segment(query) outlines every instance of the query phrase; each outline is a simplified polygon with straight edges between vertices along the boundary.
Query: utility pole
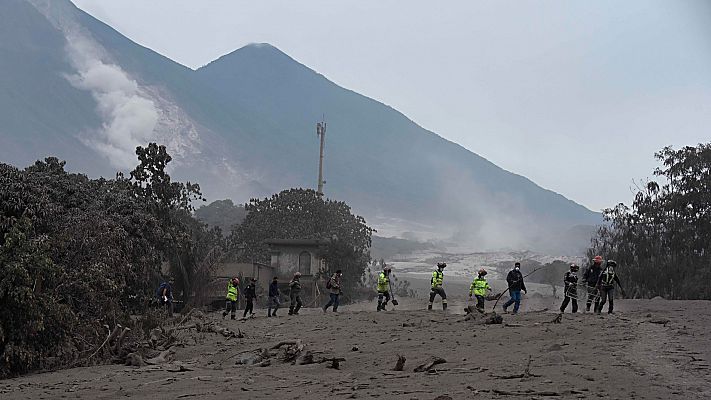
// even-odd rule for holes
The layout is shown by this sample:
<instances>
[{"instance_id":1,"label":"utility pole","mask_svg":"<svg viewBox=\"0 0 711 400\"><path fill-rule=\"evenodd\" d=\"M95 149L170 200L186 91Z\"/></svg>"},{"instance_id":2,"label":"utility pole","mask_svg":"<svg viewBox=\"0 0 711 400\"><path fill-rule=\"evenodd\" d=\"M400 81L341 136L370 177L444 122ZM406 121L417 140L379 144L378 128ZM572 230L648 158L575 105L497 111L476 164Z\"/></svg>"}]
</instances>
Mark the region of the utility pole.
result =
<instances>
[{"instance_id":1,"label":"utility pole","mask_svg":"<svg viewBox=\"0 0 711 400\"><path fill-rule=\"evenodd\" d=\"M323 178L323 170L324 150L326 130L326 125L325 121L323 121L316 124L316 132L318 137L320 137L320 147L319 162L318 179L317 194L323 195L323 186L325 182Z\"/></svg>"}]
</instances>

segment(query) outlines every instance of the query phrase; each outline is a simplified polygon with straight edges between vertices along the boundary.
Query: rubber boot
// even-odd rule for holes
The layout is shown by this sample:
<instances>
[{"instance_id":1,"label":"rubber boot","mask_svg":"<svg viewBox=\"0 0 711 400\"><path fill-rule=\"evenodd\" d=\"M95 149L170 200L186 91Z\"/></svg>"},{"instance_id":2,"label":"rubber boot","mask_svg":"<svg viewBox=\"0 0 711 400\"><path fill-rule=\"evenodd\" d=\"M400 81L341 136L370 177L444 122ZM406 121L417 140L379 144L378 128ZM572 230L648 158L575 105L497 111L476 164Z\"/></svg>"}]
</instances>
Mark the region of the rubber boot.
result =
<instances>
[{"instance_id":1,"label":"rubber boot","mask_svg":"<svg viewBox=\"0 0 711 400\"><path fill-rule=\"evenodd\" d=\"M432 310L433 306L433 304L431 303L429 304L427 309L430 310Z\"/></svg>"},{"instance_id":2,"label":"rubber boot","mask_svg":"<svg viewBox=\"0 0 711 400\"><path fill-rule=\"evenodd\" d=\"M268 317L271 317L272 315L271 308L268 308Z\"/></svg>"},{"instance_id":3,"label":"rubber boot","mask_svg":"<svg viewBox=\"0 0 711 400\"><path fill-rule=\"evenodd\" d=\"M294 311L294 307L292 306L290 306L289 310L288 315L293 315Z\"/></svg>"},{"instance_id":4,"label":"rubber boot","mask_svg":"<svg viewBox=\"0 0 711 400\"><path fill-rule=\"evenodd\" d=\"M382 308L382 304L383 303L379 302L377 308L378 313L380 311L381 311L383 307Z\"/></svg>"},{"instance_id":5,"label":"rubber boot","mask_svg":"<svg viewBox=\"0 0 711 400\"><path fill-rule=\"evenodd\" d=\"M297 305L294 310L293 313L294 315L298 315L299 310L301 307L301 305L297 304Z\"/></svg>"},{"instance_id":6,"label":"rubber boot","mask_svg":"<svg viewBox=\"0 0 711 400\"><path fill-rule=\"evenodd\" d=\"M444 311L446 311L447 307L447 303L445 302L443 302L442 306Z\"/></svg>"}]
</instances>

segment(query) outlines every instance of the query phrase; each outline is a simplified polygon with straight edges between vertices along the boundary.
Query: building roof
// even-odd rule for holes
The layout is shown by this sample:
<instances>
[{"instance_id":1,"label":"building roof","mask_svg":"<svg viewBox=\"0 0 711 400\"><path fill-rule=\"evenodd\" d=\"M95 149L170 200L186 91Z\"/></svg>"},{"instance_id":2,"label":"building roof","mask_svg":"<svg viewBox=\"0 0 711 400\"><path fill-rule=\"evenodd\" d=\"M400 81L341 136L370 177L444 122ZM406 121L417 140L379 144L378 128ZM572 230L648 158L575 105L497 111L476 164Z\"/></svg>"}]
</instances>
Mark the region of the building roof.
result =
<instances>
[{"instance_id":1,"label":"building roof","mask_svg":"<svg viewBox=\"0 0 711 400\"><path fill-rule=\"evenodd\" d=\"M268 245L294 246L319 246L328 244L330 241L326 239L267 239L263 242Z\"/></svg>"}]
</instances>

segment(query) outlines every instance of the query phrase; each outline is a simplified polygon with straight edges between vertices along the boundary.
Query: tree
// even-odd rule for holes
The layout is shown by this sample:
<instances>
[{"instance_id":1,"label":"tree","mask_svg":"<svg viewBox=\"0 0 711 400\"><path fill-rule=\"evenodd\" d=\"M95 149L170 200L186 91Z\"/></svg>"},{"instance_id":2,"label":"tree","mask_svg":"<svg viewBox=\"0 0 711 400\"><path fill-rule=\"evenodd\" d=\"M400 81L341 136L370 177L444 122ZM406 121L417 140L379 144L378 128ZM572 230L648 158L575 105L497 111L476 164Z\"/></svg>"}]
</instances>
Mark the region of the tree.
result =
<instances>
[{"instance_id":1,"label":"tree","mask_svg":"<svg viewBox=\"0 0 711 400\"><path fill-rule=\"evenodd\" d=\"M168 260L184 284L182 289L188 296L205 281L210 269L220 257L224 241L217 230L210 230L190 216L191 202L200 196L198 185L172 182L164 169L170 159L163 147L152 145L137 150L141 163L129 180L119 174L115 180L90 179L84 175L65 172L63 161L50 157L23 170L0 163L0 378L38 368L63 366L98 348L105 338L105 325L132 324L131 315L145 313L151 306L163 262ZM110 354L99 352L91 362L105 360Z\"/></svg>"},{"instance_id":2,"label":"tree","mask_svg":"<svg viewBox=\"0 0 711 400\"><path fill-rule=\"evenodd\" d=\"M711 143L675 150L671 147L666 147L654 155L663 164L653 172L662 182L648 181L637 193L631 206L620 204L603 212L607 223L599 228L587 253L588 257L599 254L609 259L614 259L622 267L621 272L630 282L629 293L636 297L660 296L678 299L711 298L711 289L708 285L711 274Z\"/></svg>"},{"instance_id":3,"label":"tree","mask_svg":"<svg viewBox=\"0 0 711 400\"><path fill-rule=\"evenodd\" d=\"M331 273L339 268L343 271L345 285L352 285L360 283L365 269L370 261L371 238L373 231L362 217L353 215L349 206L344 202L325 199L313 190L307 189L288 189L263 200L253 199L245 206L248 215L242 223L234 228L230 240L232 250L241 250L235 253L244 260L252 260L268 263L270 258L267 246L263 243L267 239L320 239L329 241L324 257Z\"/></svg>"},{"instance_id":4,"label":"tree","mask_svg":"<svg viewBox=\"0 0 711 400\"><path fill-rule=\"evenodd\" d=\"M194 213L196 219L212 227L219 227L223 234L229 235L235 225L242 223L246 216L246 211L243 205L236 205L229 199L224 200L217 200L209 204L196 209Z\"/></svg>"}]
</instances>

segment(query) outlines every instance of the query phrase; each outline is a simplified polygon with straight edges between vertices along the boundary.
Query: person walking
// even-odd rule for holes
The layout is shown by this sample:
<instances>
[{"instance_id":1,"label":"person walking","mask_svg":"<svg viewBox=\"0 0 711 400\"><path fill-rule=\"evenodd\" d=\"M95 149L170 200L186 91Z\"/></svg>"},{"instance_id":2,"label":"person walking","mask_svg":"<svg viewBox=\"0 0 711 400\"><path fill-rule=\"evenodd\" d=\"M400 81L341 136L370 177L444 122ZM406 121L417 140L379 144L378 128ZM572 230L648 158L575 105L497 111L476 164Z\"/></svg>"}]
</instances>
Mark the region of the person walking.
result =
<instances>
[{"instance_id":1,"label":"person walking","mask_svg":"<svg viewBox=\"0 0 711 400\"><path fill-rule=\"evenodd\" d=\"M390 279L391 267L384 264L383 270L379 275L377 285L378 298L378 302L377 311L386 310L386 306L390 299Z\"/></svg>"},{"instance_id":2,"label":"person walking","mask_svg":"<svg viewBox=\"0 0 711 400\"><path fill-rule=\"evenodd\" d=\"M233 277L230 281L229 279L227 286L226 303L225 311L223 311L222 317L224 318L228 313L231 315L231 319L234 320L236 315L237 305L237 301L239 293L239 280L237 277Z\"/></svg>"},{"instance_id":3,"label":"person walking","mask_svg":"<svg viewBox=\"0 0 711 400\"><path fill-rule=\"evenodd\" d=\"M447 265L443 262L437 264L437 270L433 271L431 282L431 293L430 291L428 310L432 310L433 305L435 297L438 295L441 297L443 310L447 310L447 297L443 287L443 272Z\"/></svg>"},{"instance_id":4,"label":"person walking","mask_svg":"<svg viewBox=\"0 0 711 400\"><path fill-rule=\"evenodd\" d=\"M323 308L324 314L329 307L333 306L333 312L337 312L339 304L339 298L342 292L341 289L341 283L342 271L339 269L332 275L327 283L327 287L330 291L329 297L330 297L329 301Z\"/></svg>"},{"instance_id":5,"label":"person walking","mask_svg":"<svg viewBox=\"0 0 711 400\"><path fill-rule=\"evenodd\" d=\"M598 255L593 258L592 266L588 267L583 275L583 280L586 284L587 289L586 312L589 312L592 304L595 303L594 311L598 308L600 299L597 286L598 279L602 271L602 257Z\"/></svg>"},{"instance_id":6,"label":"person walking","mask_svg":"<svg viewBox=\"0 0 711 400\"><path fill-rule=\"evenodd\" d=\"M299 310L302 306L302 302L300 294L301 292L301 286L300 279L301 273L297 271L294 275L292 279L289 283L290 293L290 306L288 314L291 315L298 315Z\"/></svg>"},{"instance_id":7,"label":"person walking","mask_svg":"<svg viewBox=\"0 0 711 400\"><path fill-rule=\"evenodd\" d=\"M570 266L570 270L564 274L564 299L561 305L560 310L561 313L564 313L567 307L572 299L572 313L577 313L578 308L577 299L577 290L578 278L577 273L579 269L578 265L571 263Z\"/></svg>"},{"instance_id":8,"label":"person walking","mask_svg":"<svg viewBox=\"0 0 711 400\"><path fill-rule=\"evenodd\" d=\"M487 292L491 290L490 286L485 278L487 274L486 270L482 268L478 272L478 276L473 281L470 287L469 295L469 299L471 299L473 293L477 301L476 307L479 312L484 312L484 307L485 299Z\"/></svg>"},{"instance_id":9,"label":"person walking","mask_svg":"<svg viewBox=\"0 0 711 400\"><path fill-rule=\"evenodd\" d=\"M277 316L276 312L280 305L280 292L278 286L278 278L275 276L269 286L268 295L269 300L268 307L268 317L275 317Z\"/></svg>"},{"instance_id":10,"label":"person walking","mask_svg":"<svg viewBox=\"0 0 711 400\"><path fill-rule=\"evenodd\" d=\"M616 273L615 268L618 266L614 260L607 260L605 269L600 274L597 285L600 295L600 300L599 304L595 310L597 314L600 314L607 300L609 299L608 314L612 314L614 311L614 296L615 282L621 288L622 295L626 297L626 293L622 287L620 280Z\"/></svg>"},{"instance_id":11,"label":"person walking","mask_svg":"<svg viewBox=\"0 0 711 400\"><path fill-rule=\"evenodd\" d=\"M244 290L245 303L246 301L245 309L243 315L244 320L249 312L251 318L254 316L253 308L254 304L254 301L256 297L256 279L252 278L248 278L248 284Z\"/></svg>"},{"instance_id":12,"label":"person walking","mask_svg":"<svg viewBox=\"0 0 711 400\"><path fill-rule=\"evenodd\" d=\"M519 310L521 301L521 291L527 293L522 273L520 271L520 262L516 262L514 268L508 273L506 278L508 285L510 295L510 299L503 305L503 310L506 314L508 306L514 305L513 314L517 314Z\"/></svg>"},{"instance_id":13,"label":"person walking","mask_svg":"<svg viewBox=\"0 0 711 400\"><path fill-rule=\"evenodd\" d=\"M156 294L158 298L160 305L165 308L167 312L169 317L173 317L173 300L174 302L172 287L174 280L172 277L165 281L160 284Z\"/></svg>"}]
</instances>

